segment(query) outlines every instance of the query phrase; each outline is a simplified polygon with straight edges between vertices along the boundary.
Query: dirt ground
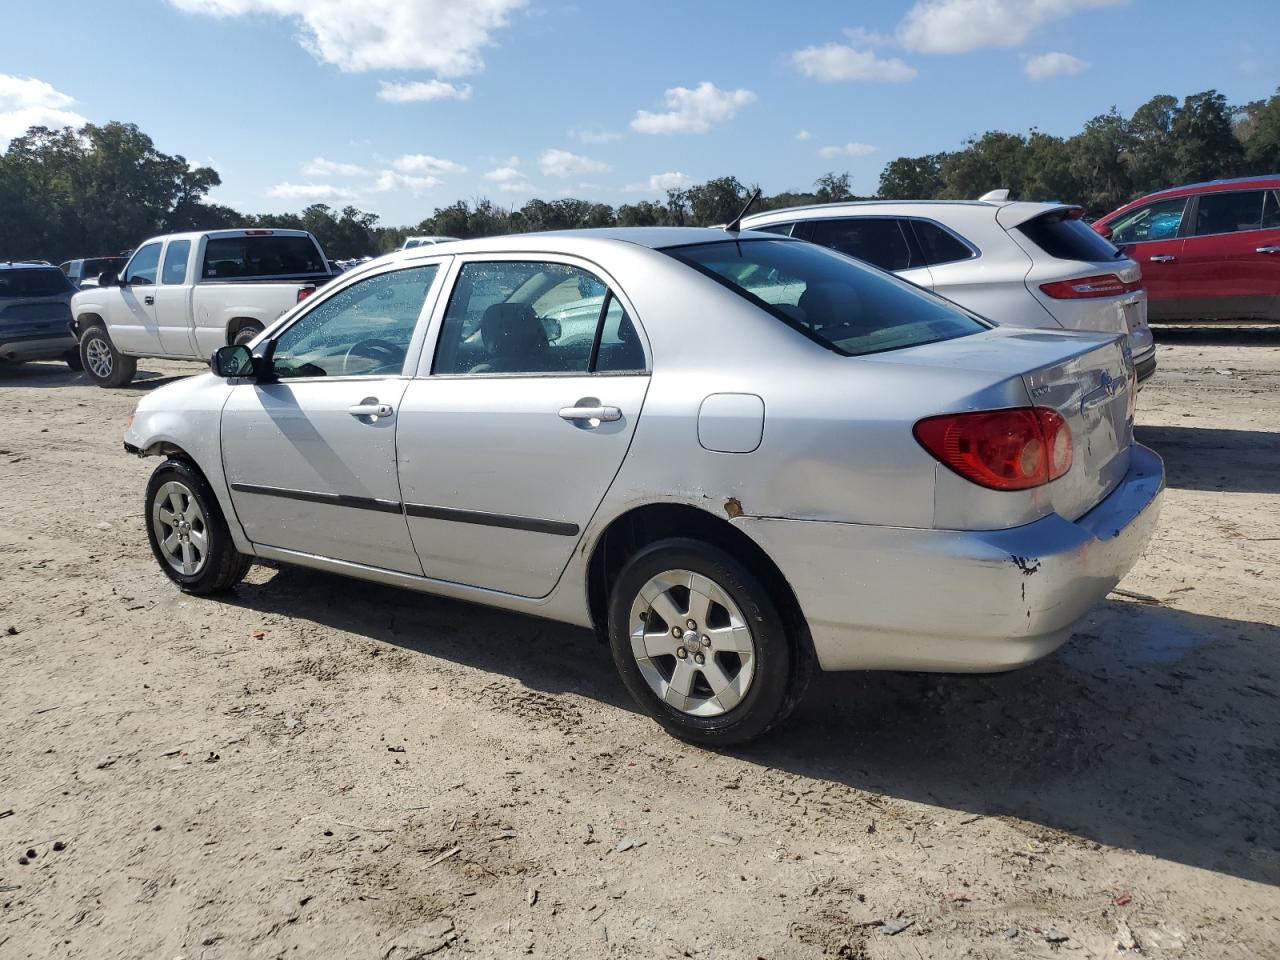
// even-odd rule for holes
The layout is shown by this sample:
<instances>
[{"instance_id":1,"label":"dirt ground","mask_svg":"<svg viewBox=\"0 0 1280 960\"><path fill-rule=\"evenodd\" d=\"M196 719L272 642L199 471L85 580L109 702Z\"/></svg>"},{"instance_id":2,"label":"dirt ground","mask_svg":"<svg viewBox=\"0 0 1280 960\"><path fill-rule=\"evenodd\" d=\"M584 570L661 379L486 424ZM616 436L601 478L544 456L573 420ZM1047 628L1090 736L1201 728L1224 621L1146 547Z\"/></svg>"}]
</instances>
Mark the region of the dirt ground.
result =
<instances>
[{"instance_id":1,"label":"dirt ground","mask_svg":"<svg viewBox=\"0 0 1280 960\"><path fill-rule=\"evenodd\" d=\"M295 569L257 567L239 590L217 601L181 596L156 567L144 540L140 503L151 462L122 453L124 420L141 394L196 367L146 362L150 380L105 392L53 363L0 372L0 958L417 957L1008 958L1140 955L1147 958L1280 958L1280 328L1161 329L1160 372L1141 397L1139 438L1166 456L1169 488L1158 535L1135 570L1058 654L1027 670L994 677L850 674L819 677L791 723L751 749L718 755L674 742L631 708L605 649L578 629Z\"/></svg>"}]
</instances>

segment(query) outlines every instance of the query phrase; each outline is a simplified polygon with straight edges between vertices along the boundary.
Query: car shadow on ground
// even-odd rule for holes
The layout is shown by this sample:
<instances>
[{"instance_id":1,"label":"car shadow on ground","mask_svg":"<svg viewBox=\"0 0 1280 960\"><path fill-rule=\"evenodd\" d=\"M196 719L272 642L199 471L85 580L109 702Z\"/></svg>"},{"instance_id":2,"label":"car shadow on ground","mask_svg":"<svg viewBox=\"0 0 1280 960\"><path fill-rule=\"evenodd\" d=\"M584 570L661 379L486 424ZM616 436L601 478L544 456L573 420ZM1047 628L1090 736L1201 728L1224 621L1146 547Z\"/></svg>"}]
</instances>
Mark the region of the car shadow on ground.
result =
<instances>
[{"instance_id":1,"label":"car shadow on ground","mask_svg":"<svg viewBox=\"0 0 1280 960\"><path fill-rule=\"evenodd\" d=\"M1204 616L1166 606L1107 601L1084 623L1068 645L1045 661L1014 673L986 676L867 673L819 674L792 720L759 742L731 753L745 762L884 795L992 817L1014 816L1070 842L1098 842L1271 884L1280 884L1280 690L1272 667L1280 633L1276 626ZM230 597L233 604L313 622L514 679L537 692L583 696L634 712L605 647L588 630L367 583L355 590L335 575L284 566L265 583L244 584Z\"/></svg>"},{"instance_id":2,"label":"car shadow on ground","mask_svg":"<svg viewBox=\"0 0 1280 960\"><path fill-rule=\"evenodd\" d=\"M1154 426L1140 425L1135 427L1134 438L1158 452L1165 461L1167 486L1180 489L1258 493L1280 493L1280 432L1222 429L1185 426Z\"/></svg>"},{"instance_id":3,"label":"car shadow on ground","mask_svg":"<svg viewBox=\"0 0 1280 960\"><path fill-rule=\"evenodd\" d=\"M1211 322L1198 324L1176 325L1152 324L1151 328L1157 344L1199 345L1214 346L1220 345L1271 346L1280 345L1280 325L1265 323L1232 323L1222 324Z\"/></svg>"},{"instance_id":4,"label":"car shadow on ground","mask_svg":"<svg viewBox=\"0 0 1280 960\"><path fill-rule=\"evenodd\" d=\"M0 386L9 387L45 389L73 386L93 386L92 382L84 371L72 371L62 362L51 361L13 364L0 364ZM193 366L190 373L179 375L163 374L157 371L139 370L134 381L116 390L144 392L202 371Z\"/></svg>"}]
</instances>

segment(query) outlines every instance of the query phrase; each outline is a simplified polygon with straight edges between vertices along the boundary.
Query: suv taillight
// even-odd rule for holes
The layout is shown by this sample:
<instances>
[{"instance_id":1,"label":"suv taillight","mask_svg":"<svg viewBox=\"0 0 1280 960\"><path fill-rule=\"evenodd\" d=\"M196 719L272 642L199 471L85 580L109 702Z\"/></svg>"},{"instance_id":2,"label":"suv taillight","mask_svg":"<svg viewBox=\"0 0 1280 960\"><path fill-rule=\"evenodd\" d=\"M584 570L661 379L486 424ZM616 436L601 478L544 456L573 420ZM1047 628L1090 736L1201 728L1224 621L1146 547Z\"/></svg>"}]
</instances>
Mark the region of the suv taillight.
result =
<instances>
[{"instance_id":1,"label":"suv taillight","mask_svg":"<svg viewBox=\"0 0 1280 960\"><path fill-rule=\"evenodd\" d=\"M296 303L300 303L316 292L316 287L312 286L307 287L302 287L298 290Z\"/></svg>"},{"instance_id":2,"label":"suv taillight","mask_svg":"<svg viewBox=\"0 0 1280 960\"><path fill-rule=\"evenodd\" d=\"M1048 296L1055 299L1080 299L1110 297L1135 292L1142 287L1141 279L1128 283L1115 274L1104 274L1040 284L1040 289Z\"/></svg>"},{"instance_id":3,"label":"suv taillight","mask_svg":"<svg viewBox=\"0 0 1280 960\"><path fill-rule=\"evenodd\" d=\"M917 440L930 454L956 473L982 486L998 490L1021 490L1043 485L1066 474L1072 464L1072 441L1070 429L1061 415L1047 408L1031 407L950 414L927 418L916 423L913 432Z\"/></svg>"}]
</instances>

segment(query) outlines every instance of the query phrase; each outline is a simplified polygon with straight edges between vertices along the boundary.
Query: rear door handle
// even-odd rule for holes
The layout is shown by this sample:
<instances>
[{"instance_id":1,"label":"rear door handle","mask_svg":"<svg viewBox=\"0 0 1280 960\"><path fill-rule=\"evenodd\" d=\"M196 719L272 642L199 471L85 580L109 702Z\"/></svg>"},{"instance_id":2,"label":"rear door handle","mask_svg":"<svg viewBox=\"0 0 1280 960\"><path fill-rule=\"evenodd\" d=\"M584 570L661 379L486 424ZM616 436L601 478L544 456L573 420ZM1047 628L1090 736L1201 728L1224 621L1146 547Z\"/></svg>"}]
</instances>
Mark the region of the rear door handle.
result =
<instances>
[{"instance_id":1,"label":"rear door handle","mask_svg":"<svg viewBox=\"0 0 1280 960\"><path fill-rule=\"evenodd\" d=\"M354 417L361 418L367 417L374 420L392 416L394 410L390 404L378 402L376 398L367 398L360 403L350 406L347 411Z\"/></svg>"},{"instance_id":2,"label":"rear door handle","mask_svg":"<svg viewBox=\"0 0 1280 960\"><path fill-rule=\"evenodd\" d=\"M155 300L153 295L148 295L144 297L144 305L154 305Z\"/></svg>"},{"instance_id":3,"label":"rear door handle","mask_svg":"<svg viewBox=\"0 0 1280 960\"><path fill-rule=\"evenodd\" d=\"M605 405L596 405L592 406L571 406L560 409L559 416L566 421L597 421L608 422L617 421L622 418L622 412L618 407Z\"/></svg>"},{"instance_id":4,"label":"rear door handle","mask_svg":"<svg viewBox=\"0 0 1280 960\"><path fill-rule=\"evenodd\" d=\"M1176 261L1176 256L1170 255L1155 255L1149 257L1150 262L1163 263L1168 263Z\"/></svg>"},{"instance_id":5,"label":"rear door handle","mask_svg":"<svg viewBox=\"0 0 1280 960\"><path fill-rule=\"evenodd\" d=\"M1272 245L1270 246L1263 246L1256 248L1256 252L1260 254L1280 254L1280 245Z\"/></svg>"}]
</instances>

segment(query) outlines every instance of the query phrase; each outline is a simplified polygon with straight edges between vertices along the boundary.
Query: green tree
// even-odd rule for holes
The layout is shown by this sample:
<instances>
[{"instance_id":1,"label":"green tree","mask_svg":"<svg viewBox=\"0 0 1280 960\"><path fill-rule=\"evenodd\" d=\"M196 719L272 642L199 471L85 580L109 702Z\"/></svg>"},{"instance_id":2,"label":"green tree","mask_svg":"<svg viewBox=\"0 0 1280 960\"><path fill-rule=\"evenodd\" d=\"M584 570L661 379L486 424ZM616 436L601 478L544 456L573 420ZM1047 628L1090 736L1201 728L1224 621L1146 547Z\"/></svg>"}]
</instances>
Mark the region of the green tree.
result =
<instances>
[{"instance_id":1,"label":"green tree","mask_svg":"<svg viewBox=\"0 0 1280 960\"><path fill-rule=\"evenodd\" d=\"M1243 147L1245 172L1256 175L1280 171L1280 88L1276 93L1266 101L1256 101L1238 110L1235 132Z\"/></svg>"},{"instance_id":2,"label":"green tree","mask_svg":"<svg viewBox=\"0 0 1280 960\"><path fill-rule=\"evenodd\" d=\"M1223 95L1213 89L1186 97L1172 124L1171 132L1174 142L1174 182L1189 182L1231 176L1238 172L1244 158L1244 149L1232 130L1231 111Z\"/></svg>"},{"instance_id":3,"label":"green tree","mask_svg":"<svg viewBox=\"0 0 1280 960\"><path fill-rule=\"evenodd\" d=\"M710 180L705 183L688 187L687 195L691 219L694 225L705 226L726 223L734 218L742 208L748 194L747 188L735 177L727 176Z\"/></svg>"},{"instance_id":4,"label":"green tree","mask_svg":"<svg viewBox=\"0 0 1280 960\"><path fill-rule=\"evenodd\" d=\"M967 140L965 149L947 155L940 165L942 184L939 196L948 199L975 199L994 189L1009 189L1013 196L1021 196L1025 177L1028 143L1022 135L1000 131L989 131L980 137Z\"/></svg>"},{"instance_id":5,"label":"green tree","mask_svg":"<svg viewBox=\"0 0 1280 960\"><path fill-rule=\"evenodd\" d=\"M941 167L948 154L933 154L917 157L900 157L888 163L880 175L877 196L883 200L935 199L942 189Z\"/></svg>"}]
</instances>

